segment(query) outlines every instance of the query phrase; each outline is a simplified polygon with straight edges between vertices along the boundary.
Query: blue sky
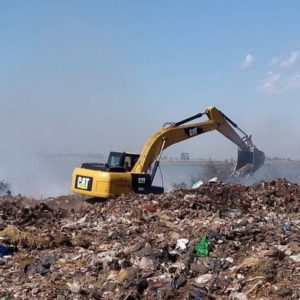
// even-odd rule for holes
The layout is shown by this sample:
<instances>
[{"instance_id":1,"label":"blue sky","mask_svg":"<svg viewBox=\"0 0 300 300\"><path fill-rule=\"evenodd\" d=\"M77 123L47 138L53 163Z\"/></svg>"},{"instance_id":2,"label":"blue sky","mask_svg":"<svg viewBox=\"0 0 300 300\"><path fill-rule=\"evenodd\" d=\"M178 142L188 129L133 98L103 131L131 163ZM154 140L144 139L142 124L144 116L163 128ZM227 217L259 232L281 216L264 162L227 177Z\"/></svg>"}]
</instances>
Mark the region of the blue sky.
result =
<instances>
[{"instance_id":1,"label":"blue sky","mask_svg":"<svg viewBox=\"0 0 300 300\"><path fill-rule=\"evenodd\" d=\"M300 1L100 1L45 1L1 1L0 6L0 133L5 143L1 150L2 153L20 152L25 153L47 152L54 153L87 152L107 154L109 150L119 150L140 151L146 139L166 121L177 121L204 110L208 106L217 106L235 121L247 132L252 133L255 144L270 156L281 156L299 159L300 139L298 116L300 109ZM216 158L235 157L236 147L215 132L177 145L166 153L176 157L181 151L190 152L193 157L209 157Z\"/></svg>"}]
</instances>

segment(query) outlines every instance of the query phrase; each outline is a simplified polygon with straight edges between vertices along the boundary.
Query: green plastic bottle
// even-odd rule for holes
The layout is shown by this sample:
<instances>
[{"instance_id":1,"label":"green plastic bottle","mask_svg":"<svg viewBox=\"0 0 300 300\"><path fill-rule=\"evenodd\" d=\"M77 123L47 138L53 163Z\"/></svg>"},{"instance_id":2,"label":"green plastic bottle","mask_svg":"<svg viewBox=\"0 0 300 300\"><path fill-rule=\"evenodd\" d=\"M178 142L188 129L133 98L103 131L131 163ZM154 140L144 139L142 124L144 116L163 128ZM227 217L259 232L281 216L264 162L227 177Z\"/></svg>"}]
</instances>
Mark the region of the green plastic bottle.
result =
<instances>
[{"instance_id":1,"label":"green plastic bottle","mask_svg":"<svg viewBox=\"0 0 300 300\"><path fill-rule=\"evenodd\" d=\"M208 257L209 253L208 238L206 234L204 235L203 235L200 241L201 242L196 243L195 246L196 253L201 257Z\"/></svg>"}]
</instances>

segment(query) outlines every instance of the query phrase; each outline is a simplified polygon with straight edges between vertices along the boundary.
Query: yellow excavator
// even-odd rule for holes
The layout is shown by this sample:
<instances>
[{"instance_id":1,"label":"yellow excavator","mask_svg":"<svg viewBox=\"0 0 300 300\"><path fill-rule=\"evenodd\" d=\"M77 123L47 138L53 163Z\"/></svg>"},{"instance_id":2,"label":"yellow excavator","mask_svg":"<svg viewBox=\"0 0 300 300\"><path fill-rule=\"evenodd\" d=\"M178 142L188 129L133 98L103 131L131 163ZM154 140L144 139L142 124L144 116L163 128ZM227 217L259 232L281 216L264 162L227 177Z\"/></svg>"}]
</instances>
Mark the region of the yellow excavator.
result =
<instances>
[{"instance_id":1,"label":"yellow excavator","mask_svg":"<svg viewBox=\"0 0 300 300\"><path fill-rule=\"evenodd\" d=\"M165 192L163 188L152 185L159 163L161 156L163 150L174 144L210 131L216 130L218 131L238 146L238 157L233 174L240 176L251 175L256 171L264 164L265 156L263 152L259 150L252 144L251 137L239 128L238 125L231 120L223 113L215 107L208 107L204 113L199 113L191 117L175 123L167 123L159 130L151 136L144 146L141 154L137 154L124 152L110 152L107 163L83 163L81 168L75 168L73 172L71 187L72 192L83 195L102 198L113 198L123 194L133 193L147 194L151 193L158 194ZM207 115L208 120L197 123L188 123L202 116ZM237 129L243 136L241 137L236 131Z\"/></svg>"}]
</instances>

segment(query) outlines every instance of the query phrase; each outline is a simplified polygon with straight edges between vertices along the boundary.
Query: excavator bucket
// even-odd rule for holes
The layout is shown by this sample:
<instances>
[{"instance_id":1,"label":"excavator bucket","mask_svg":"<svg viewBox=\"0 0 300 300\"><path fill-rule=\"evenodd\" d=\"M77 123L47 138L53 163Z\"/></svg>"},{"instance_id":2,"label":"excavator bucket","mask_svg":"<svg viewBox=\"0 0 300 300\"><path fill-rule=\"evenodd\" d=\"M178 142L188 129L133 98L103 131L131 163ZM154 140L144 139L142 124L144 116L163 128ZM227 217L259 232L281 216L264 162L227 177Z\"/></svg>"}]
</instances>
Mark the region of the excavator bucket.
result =
<instances>
[{"instance_id":1,"label":"excavator bucket","mask_svg":"<svg viewBox=\"0 0 300 300\"><path fill-rule=\"evenodd\" d=\"M256 171L264 164L265 158L264 152L263 152L259 150L254 146L250 146L248 151L243 150L239 149L238 152L238 157L236 165L234 171L234 175L242 176L249 175L253 174Z\"/></svg>"}]
</instances>

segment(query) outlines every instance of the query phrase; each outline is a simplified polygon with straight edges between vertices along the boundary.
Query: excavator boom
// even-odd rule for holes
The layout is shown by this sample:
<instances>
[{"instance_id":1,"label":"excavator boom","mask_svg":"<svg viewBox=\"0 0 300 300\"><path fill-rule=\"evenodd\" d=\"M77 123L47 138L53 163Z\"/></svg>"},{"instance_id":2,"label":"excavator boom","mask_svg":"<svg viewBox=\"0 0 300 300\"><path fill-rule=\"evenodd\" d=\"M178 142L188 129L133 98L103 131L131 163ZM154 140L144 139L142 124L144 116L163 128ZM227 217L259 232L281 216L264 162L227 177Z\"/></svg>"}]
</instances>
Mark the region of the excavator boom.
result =
<instances>
[{"instance_id":1,"label":"excavator boom","mask_svg":"<svg viewBox=\"0 0 300 300\"><path fill-rule=\"evenodd\" d=\"M253 173L263 165L264 161L264 153L257 149L251 142L251 137L247 135L231 120L215 107L208 107L206 111L176 123L170 123L168 127L163 128L156 132L146 143L142 151L139 159L132 170L133 173L140 173L147 172L150 168L152 164L161 152L171 145L213 130L217 130L239 147L237 163L234 172L237 175L245 175ZM208 121L190 124L185 124L204 115L208 117ZM233 127L235 127L243 133L244 137L240 137Z\"/></svg>"}]
</instances>

